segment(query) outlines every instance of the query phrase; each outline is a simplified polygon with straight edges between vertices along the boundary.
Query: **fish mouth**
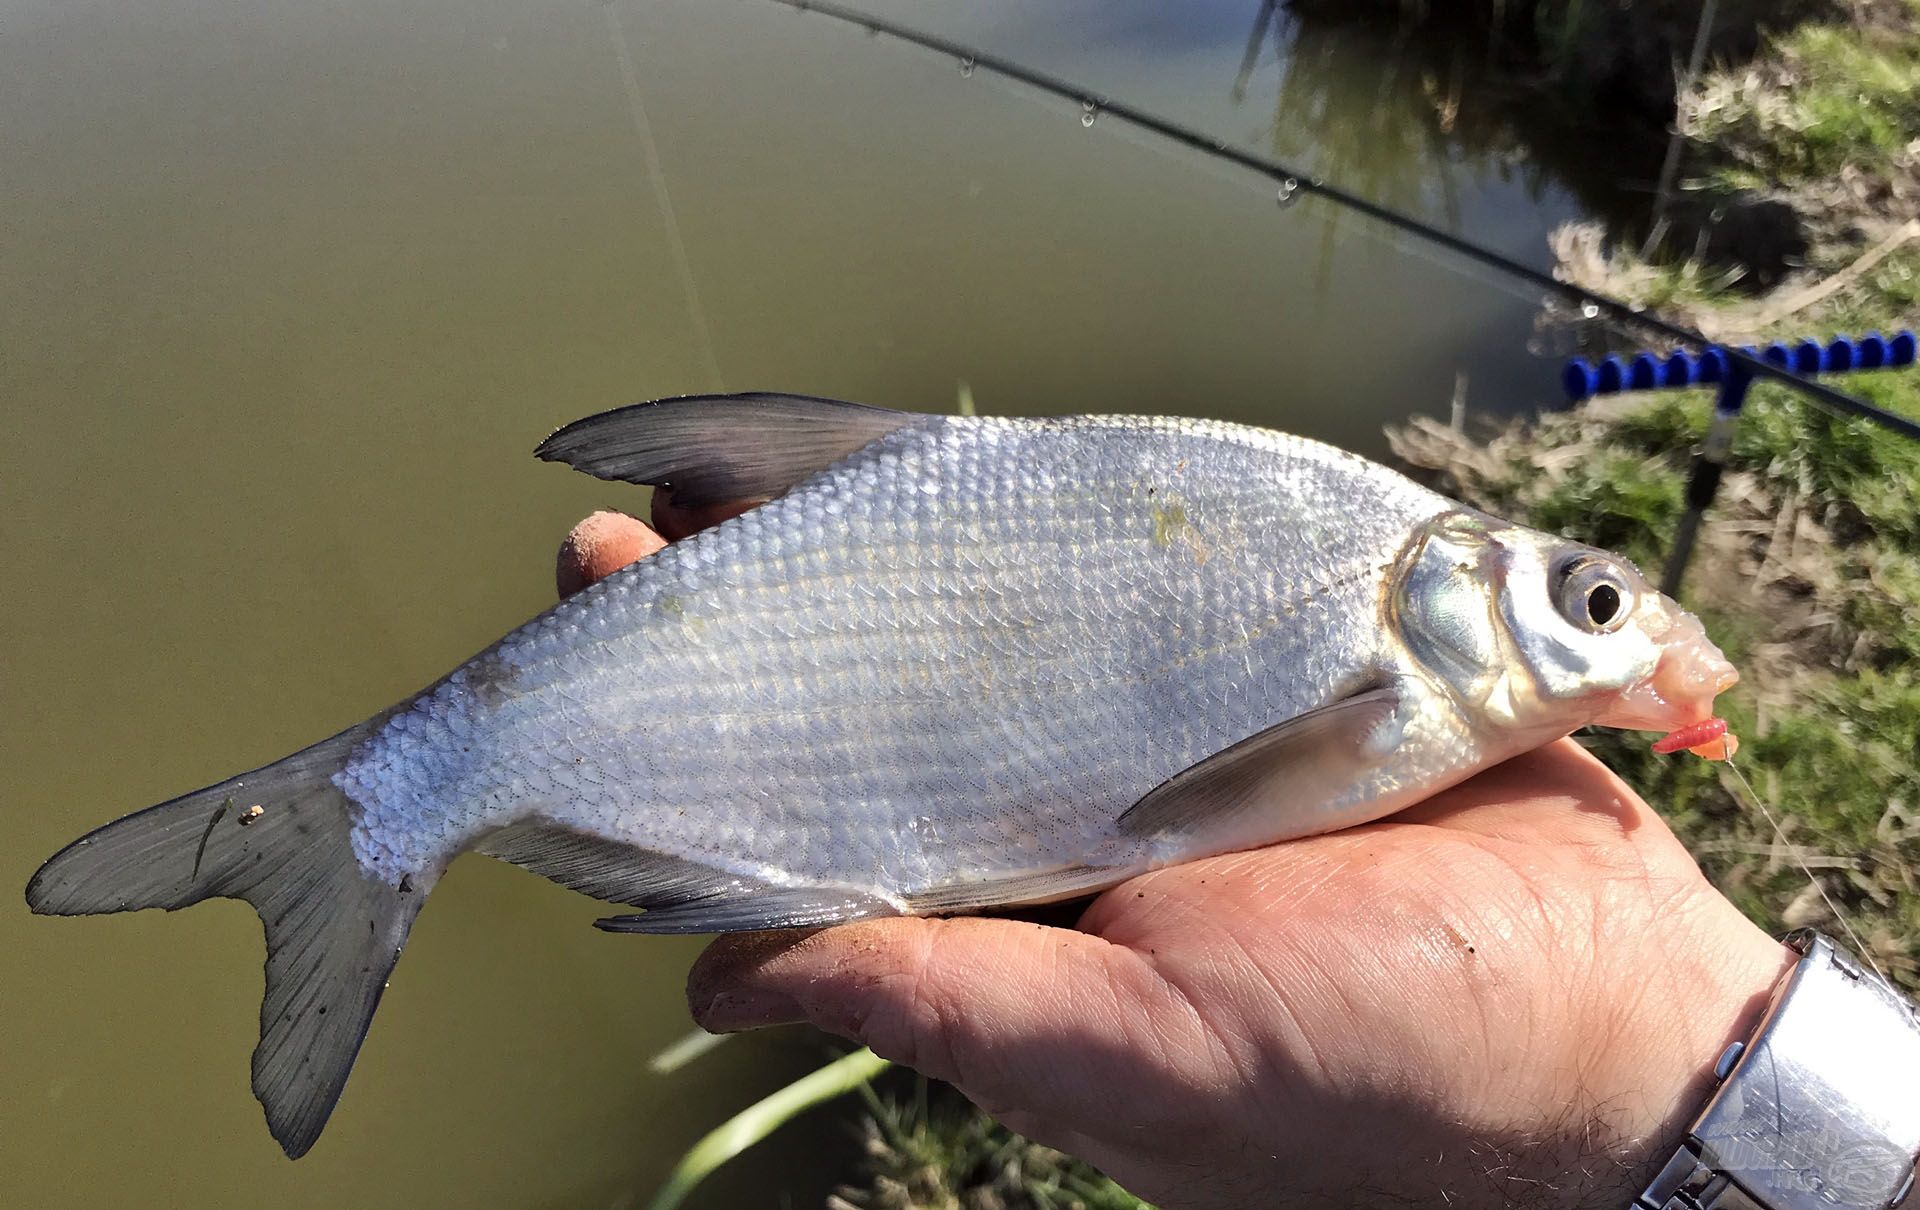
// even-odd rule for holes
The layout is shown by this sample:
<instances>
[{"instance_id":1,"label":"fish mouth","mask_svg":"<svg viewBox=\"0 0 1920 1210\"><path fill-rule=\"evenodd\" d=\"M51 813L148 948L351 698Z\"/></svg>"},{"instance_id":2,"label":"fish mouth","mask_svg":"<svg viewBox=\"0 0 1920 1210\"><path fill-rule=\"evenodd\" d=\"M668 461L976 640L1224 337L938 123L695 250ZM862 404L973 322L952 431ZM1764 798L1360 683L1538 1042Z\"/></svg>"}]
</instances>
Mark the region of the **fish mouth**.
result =
<instances>
[{"instance_id":1,"label":"fish mouth","mask_svg":"<svg viewBox=\"0 0 1920 1210\"><path fill-rule=\"evenodd\" d=\"M1713 718L1714 699L1738 682L1740 676L1692 615L1677 612L1666 632L1655 639L1663 649L1652 674L1623 690L1595 720L1598 725L1629 730L1669 732Z\"/></svg>"}]
</instances>

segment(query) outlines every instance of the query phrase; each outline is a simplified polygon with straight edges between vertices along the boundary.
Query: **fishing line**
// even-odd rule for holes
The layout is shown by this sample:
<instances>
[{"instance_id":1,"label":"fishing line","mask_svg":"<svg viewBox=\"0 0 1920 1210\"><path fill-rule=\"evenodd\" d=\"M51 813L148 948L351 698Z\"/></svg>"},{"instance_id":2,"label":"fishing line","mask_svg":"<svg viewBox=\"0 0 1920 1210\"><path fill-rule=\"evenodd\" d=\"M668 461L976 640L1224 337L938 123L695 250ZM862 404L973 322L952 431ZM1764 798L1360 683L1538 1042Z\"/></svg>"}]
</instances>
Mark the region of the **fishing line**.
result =
<instances>
[{"instance_id":1,"label":"fishing line","mask_svg":"<svg viewBox=\"0 0 1920 1210\"><path fill-rule=\"evenodd\" d=\"M1743 791L1747 801L1760 812L1825 903L1829 911L1844 931L1856 954L1885 982L1892 984L1873 956L1802 854L1799 846L1791 841L1780 822L1737 767L1730 754L1723 762Z\"/></svg>"},{"instance_id":2,"label":"fishing line","mask_svg":"<svg viewBox=\"0 0 1920 1210\"><path fill-rule=\"evenodd\" d=\"M1087 127L1101 120L1145 130L1196 152L1268 178L1280 188L1282 197L1304 194L1322 197L1344 207L1581 306L1583 313L1604 314L1628 329L1650 332L1667 341L1702 349L1717 345L1700 332L1535 269L1519 261L1269 157L1231 146L1226 140L1113 99L1097 91L968 46L825 0L768 0L803 13L813 13L955 59L966 77L984 71L1079 105ZM1870 421L1920 441L1920 421L1894 413L1733 346L1720 346L1733 366L1755 377L1787 384L1837 413Z\"/></svg>"},{"instance_id":3,"label":"fishing line","mask_svg":"<svg viewBox=\"0 0 1920 1210\"><path fill-rule=\"evenodd\" d=\"M624 87L630 115L641 143L649 181L659 209L698 345L716 390L724 390L724 382L717 361L711 335L696 287L658 151L644 106L638 77L619 16L614 5L610 3L603 7Z\"/></svg>"}]
</instances>

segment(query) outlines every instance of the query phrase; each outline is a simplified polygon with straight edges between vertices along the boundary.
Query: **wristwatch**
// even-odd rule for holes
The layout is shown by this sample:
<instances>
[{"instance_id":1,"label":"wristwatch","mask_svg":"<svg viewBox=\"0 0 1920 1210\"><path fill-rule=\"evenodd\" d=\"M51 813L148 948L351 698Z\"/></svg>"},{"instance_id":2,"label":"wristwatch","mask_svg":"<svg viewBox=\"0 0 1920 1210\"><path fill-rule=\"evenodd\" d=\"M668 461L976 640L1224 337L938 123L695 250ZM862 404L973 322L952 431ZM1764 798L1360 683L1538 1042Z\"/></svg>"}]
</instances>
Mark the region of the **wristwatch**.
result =
<instances>
[{"instance_id":1,"label":"wristwatch","mask_svg":"<svg viewBox=\"0 0 1920 1210\"><path fill-rule=\"evenodd\" d=\"M1676 1153L1634 1205L1634 1210L1881 1210L1906 1203L1914 1190L1916 1156L1920 1154L1920 1008L1819 934L1802 929L1785 940L1802 958L1775 990L1761 1022L1749 1040L1728 1046L1714 1069L1719 1085ZM1920 1210L1920 1195L1913 1195L1907 1210Z\"/></svg>"}]
</instances>

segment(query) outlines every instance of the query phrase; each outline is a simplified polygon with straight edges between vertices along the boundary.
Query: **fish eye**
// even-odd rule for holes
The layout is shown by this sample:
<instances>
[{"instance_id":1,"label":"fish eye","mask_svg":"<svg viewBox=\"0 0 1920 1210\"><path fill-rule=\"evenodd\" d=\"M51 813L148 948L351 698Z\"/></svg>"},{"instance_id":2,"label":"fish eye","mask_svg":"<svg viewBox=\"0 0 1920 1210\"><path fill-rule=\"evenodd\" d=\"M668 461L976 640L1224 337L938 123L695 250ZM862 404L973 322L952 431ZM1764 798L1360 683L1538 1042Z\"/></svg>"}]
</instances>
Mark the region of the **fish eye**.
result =
<instances>
[{"instance_id":1,"label":"fish eye","mask_svg":"<svg viewBox=\"0 0 1920 1210\"><path fill-rule=\"evenodd\" d=\"M1597 634L1609 633L1619 628L1632 611L1633 590L1622 570L1606 559L1590 555L1582 555L1568 561L1561 568L1555 595L1556 606L1565 620L1584 631Z\"/></svg>"}]
</instances>

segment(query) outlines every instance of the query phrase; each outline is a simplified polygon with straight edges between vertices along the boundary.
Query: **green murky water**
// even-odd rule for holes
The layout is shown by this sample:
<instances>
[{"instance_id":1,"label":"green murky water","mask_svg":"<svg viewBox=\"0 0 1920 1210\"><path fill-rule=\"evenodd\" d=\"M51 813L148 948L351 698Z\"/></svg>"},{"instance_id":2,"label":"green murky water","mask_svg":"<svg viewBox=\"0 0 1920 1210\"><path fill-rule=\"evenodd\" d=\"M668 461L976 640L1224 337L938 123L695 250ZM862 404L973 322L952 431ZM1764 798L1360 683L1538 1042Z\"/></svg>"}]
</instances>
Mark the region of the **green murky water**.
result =
<instances>
[{"instance_id":1,"label":"green murky water","mask_svg":"<svg viewBox=\"0 0 1920 1210\"><path fill-rule=\"evenodd\" d=\"M33 919L16 897L38 861L93 824L284 754L410 693L549 602L555 541L587 509L639 504L639 494L533 462L530 447L560 422L636 398L718 389L776 388L945 410L964 378L986 412L1178 411L1273 424L1377 452L1382 421L1445 407L1461 370L1481 406L1525 405L1548 396L1553 365L1526 354L1532 308L1312 201L1281 209L1266 188L934 58L751 0L322 0L3 0L0 13L0 602L7 632L0 684L0 883L16 896L0 913L0 1205L631 1205L704 1128L820 1057L804 1037L739 1042L672 1078L647 1075L644 1060L688 1028L680 985L695 945L593 933L594 903L480 858L458 864L421 920L332 1125L309 1159L282 1160L246 1088L260 995L259 927L242 904L87 920ZM1387 37L1268 29L1241 72L1259 4L1001 3L879 6L1340 176L1539 262L1544 231L1579 208L1550 172L1485 140L1467 144L1435 116L1450 79L1394 56ZM831 1127L772 1148L710 1190L707 1205L816 1205L846 1144Z\"/></svg>"}]
</instances>

